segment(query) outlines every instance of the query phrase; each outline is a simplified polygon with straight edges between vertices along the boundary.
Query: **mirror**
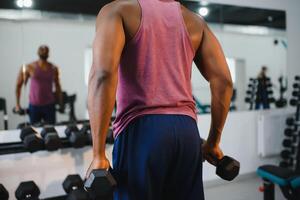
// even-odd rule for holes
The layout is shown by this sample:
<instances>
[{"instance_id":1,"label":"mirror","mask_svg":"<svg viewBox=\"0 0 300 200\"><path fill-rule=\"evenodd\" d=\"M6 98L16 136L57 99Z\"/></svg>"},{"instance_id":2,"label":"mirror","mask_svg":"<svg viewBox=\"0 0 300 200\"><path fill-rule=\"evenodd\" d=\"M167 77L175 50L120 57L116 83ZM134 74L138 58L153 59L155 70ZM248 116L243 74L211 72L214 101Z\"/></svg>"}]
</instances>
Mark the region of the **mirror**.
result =
<instances>
[{"instance_id":1,"label":"mirror","mask_svg":"<svg viewBox=\"0 0 300 200\"><path fill-rule=\"evenodd\" d=\"M74 103L69 103L64 114L57 112L57 122L70 120L70 113L74 112L74 116L79 120L87 119L87 77L92 58L91 49L94 33L95 18L100 8L110 1L73 2L72 5L56 0L45 0L43 3L34 0L32 8L20 7L13 1L3 1L0 5L0 35L1 81L1 86L0 98L5 99L7 116L0 110L0 130L5 128L4 122L8 118L8 129L15 129L18 124L29 120L27 115L18 116L11 111L15 105L15 91L17 75L22 66L38 59L37 51L39 46L45 44L50 48L49 61L59 67L62 90L67 92L68 100L72 102L72 94ZM287 49L286 20L286 12L277 10L270 10L233 6L203 2L181 1L181 3L191 10L203 16L223 47L234 83L235 93L231 107L232 111L240 111L249 110L250 104L244 101L247 96L248 86L251 82L249 78L256 79L263 65L267 67L267 75L272 83L273 97L277 100L280 95L280 85L278 79L282 77L284 87L286 83ZM209 113L210 93L208 84L202 77L194 65L193 67L192 80L194 97L197 101L200 114ZM28 107L29 85L22 89L21 104L24 108ZM271 103L271 109L276 108L275 104Z\"/></svg>"}]
</instances>

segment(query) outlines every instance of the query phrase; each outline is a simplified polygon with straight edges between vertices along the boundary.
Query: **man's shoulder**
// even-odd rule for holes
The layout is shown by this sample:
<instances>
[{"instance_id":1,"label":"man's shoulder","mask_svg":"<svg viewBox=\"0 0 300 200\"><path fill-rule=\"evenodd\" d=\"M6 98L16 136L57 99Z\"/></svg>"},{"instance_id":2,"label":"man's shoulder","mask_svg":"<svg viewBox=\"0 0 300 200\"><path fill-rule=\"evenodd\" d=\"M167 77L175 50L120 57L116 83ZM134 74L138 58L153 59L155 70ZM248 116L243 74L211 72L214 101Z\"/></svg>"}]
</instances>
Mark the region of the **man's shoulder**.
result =
<instances>
[{"instance_id":1,"label":"man's shoulder","mask_svg":"<svg viewBox=\"0 0 300 200\"><path fill-rule=\"evenodd\" d=\"M184 16L184 17L188 19L190 23L192 23L196 25L200 25L201 27L205 26L206 23L204 19L199 15L185 7L186 6L181 5L181 9Z\"/></svg>"},{"instance_id":2,"label":"man's shoulder","mask_svg":"<svg viewBox=\"0 0 300 200\"><path fill-rule=\"evenodd\" d=\"M116 0L107 4L101 8L100 13L104 13L115 14L123 14L125 12L129 10L127 9L135 8L138 4L137 0Z\"/></svg>"}]
</instances>

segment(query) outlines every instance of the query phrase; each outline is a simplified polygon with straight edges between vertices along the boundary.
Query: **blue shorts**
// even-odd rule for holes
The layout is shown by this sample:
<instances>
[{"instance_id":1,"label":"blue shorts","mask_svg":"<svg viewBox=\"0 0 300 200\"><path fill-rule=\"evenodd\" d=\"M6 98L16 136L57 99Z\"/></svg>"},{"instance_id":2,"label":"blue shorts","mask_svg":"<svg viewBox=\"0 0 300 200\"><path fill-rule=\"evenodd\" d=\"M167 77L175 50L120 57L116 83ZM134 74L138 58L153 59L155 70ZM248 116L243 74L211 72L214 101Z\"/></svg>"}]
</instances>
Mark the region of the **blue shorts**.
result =
<instances>
[{"instance_id":1,"label":"blue shorts","mask_svg":"<svg viewBox=\"0 0 300 200\"><path fill-rule=\"evenodd\" d=\"M146 115L136 119L128 125L126 129L116 138L113 151L113 168L117 175L117 179L118 185L114 193L114 200L204 200L203 184L202 177L202 162L201 143L196 121L191 117L183 115Z\"/></svg>"},{"instance_id":2,"label":"blue shorts","mask_svg":"<svg viewBox=\"0 0 300 200\"><path fill-rule=\"evenodd\" d=\"M29 113L30 123L33 124L40 123L42 122L46 124L55 124L56 120L55 105L56 104L52 104L41 106L37 106L30 104L29 107Z\"/></svg>"}]
</instances>

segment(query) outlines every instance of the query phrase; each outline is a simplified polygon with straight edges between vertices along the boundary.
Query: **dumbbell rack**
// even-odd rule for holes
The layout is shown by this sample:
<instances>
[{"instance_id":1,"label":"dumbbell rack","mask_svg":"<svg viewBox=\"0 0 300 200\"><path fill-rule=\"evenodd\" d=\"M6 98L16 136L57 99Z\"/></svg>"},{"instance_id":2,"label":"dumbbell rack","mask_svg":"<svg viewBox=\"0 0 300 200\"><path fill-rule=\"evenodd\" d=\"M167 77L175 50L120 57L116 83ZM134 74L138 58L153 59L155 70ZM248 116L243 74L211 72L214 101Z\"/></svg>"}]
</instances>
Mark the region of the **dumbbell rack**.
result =
<instances>
[{"instance_id":1,"label":"dumbbell rack","mask_svg":"<svg viewBox=\"0 0 300 200\"><path fill-rule=\"evenodd\" d=\"M295 79L295 83L293 85L293 90L292 94L293 98L290 101L291 106L292 106L296 107L296 111L294 116L287 119L286 121L288 128L285 129L285 132L286 138L283 142L283 145L285 149L282 151L281 156L283 160L284 161L280 162L280 166L285 168L289 168L293 170L300 170L300 138L300 128L299 130L300 124L300 77L296 75ZM283 155L286 154L288 155Z\"/></svg>"},{"instance_id":2,"label":"dumbbell rack","mask_svg":"<svg viewBox=\"0 0 300 200\"><path fill-rule=\"evenodd\" d=\"M245 102L246 102L250 104L249 110L253 110L254 109L255 101L257 86L257 80L252 78L249 79L248 90L246 91L247 97L246 95Z\"/></svg>"},{"instance_id":3,"label":"dumbbell rack","mask_svg":"<svg viewBox=\"0 0 300 200\"><path fill-rule=\"evenodd\" d=\"M0 146L0 155L13 154L18 153L22 153L29 152L27 148L25 148L23 143L21 142L15 142L11 143L1 143ZM69 142L68 138L61 138L62 146L61 145L60 149L68 148L72 148L72 144ZM90 146L92 144L88 142L87 141L86 146ZM40 150L46 150L46 148L44 148Z\"/></svg>"}]
</instances>

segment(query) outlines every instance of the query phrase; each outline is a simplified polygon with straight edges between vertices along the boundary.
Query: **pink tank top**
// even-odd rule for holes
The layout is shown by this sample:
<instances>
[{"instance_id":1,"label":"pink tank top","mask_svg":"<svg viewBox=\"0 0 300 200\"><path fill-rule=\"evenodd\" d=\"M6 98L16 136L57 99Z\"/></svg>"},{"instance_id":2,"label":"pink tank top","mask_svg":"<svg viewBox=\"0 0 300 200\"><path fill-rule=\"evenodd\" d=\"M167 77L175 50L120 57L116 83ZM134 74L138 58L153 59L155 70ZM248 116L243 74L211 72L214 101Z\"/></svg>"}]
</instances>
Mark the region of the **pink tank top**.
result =
<instances>
[{"instance_id":1,"label":"pink tank top","mask_svg":"<svg viewBox=\"0 0 300 200\"><path fill-rule=\"evenodd\" d=\"M121 57L118 75L119 79L117 89L117 109L116 118L113 124L114 137L116 137L131 121L140 116L150 114L178 114L187 115L197 120L195 104L192 96L191 77L191 68L195 52L192 46L187 29L185 25L181 10L180 3L172 0L139 0L142 16L140 26L134 38L126 44Z\"/></svg>"},{"instance_id":2,"label":"pink tank top","mask_svg":"<svg viewBox=\"0 0 300 200\"><path fill-rule=\"evenodd\" d=\"M35 68L33 76L31 77L30 86L29 101L31 105L40 106L52 104L55 102L55 98L53 92L54 77L55 73L54 68L52 65L47 66L47 70L44 70L39 67L37 62L34 63L35 67Z\"/></svg>"}]
</instances>

